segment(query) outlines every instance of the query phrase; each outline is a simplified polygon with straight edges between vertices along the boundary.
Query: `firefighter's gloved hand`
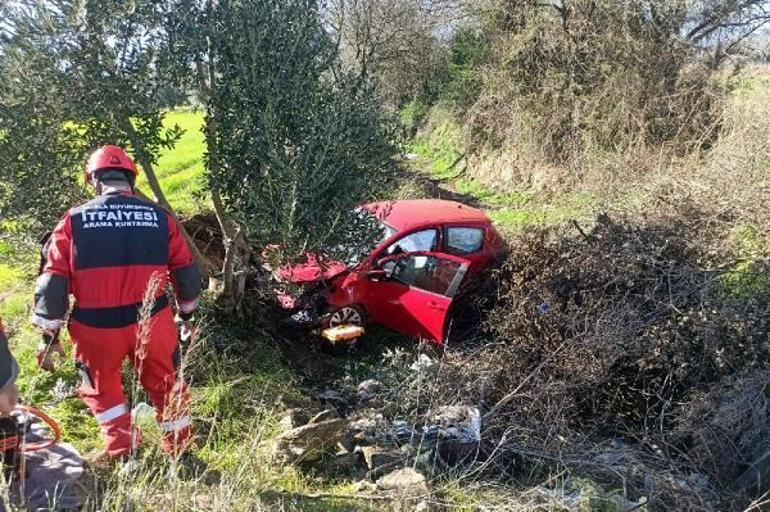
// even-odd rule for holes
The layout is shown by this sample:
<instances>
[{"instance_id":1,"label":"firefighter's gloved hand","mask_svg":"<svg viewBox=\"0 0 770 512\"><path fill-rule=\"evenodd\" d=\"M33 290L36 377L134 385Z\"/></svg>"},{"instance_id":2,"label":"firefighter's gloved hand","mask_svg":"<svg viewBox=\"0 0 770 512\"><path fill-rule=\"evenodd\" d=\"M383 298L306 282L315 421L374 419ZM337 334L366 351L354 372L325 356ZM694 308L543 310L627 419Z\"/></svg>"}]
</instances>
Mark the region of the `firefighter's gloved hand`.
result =
<instances>
[{"instance_id":1,"label":"firefighter's gloved hand","mask_svg":"<svg viewBox=\"0 0 770 512\"><path fill-rule=\"evenodd\" d=\"M175 319L178 329L180 341L184 346L189 346L196 333L195 318L195 311L184 313L186 312L179 311Z\"/></svg>"},{"instance_id":2,"label":"firefighter's gloved hand","mask_svg":"<svg viewBox=\"0 0 770 512\"><path fill-rule=\"evenodd\" d=\"M180 340L184 345L188 345L194 337L196 328L192 321L181 321L179 324Z\"/></svg>"},{"instance_id":3,"label":"firefighter's gloved hand","mask_svg":"<svg viewBox=\"0 0 770 512\"><path fill-rule=\"evenodd\" d=\"M54 354L58 354L62 358L66 356L65 350L62 344L58 340L50 344L43 342L38 346L37 355L37 362L39 367L43 370L51 372L55 371L56 367L53 357Z\"/></svg>"},{"instance_id":4,"label":"firefighter's gloved hand","mask_svg":"<svg viewBox=\"0 0 770 512\"><path fill-rule=\"evenodd\" d=\"M195 335L196 330L195 323L194 312L186 313L179 312L175 320L178 327L179 337L182 344L186 346L189 344Z\"/></svg>"}]
</instances>

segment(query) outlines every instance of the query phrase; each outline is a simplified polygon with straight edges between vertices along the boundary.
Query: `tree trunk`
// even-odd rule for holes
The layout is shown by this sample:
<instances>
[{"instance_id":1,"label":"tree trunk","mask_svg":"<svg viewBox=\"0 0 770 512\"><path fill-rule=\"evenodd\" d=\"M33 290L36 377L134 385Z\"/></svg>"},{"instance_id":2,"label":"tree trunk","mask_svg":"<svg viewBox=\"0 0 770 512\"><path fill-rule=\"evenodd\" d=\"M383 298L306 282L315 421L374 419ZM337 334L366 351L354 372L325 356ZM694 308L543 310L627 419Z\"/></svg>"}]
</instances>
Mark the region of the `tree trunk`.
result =
<instances>
[{"instance_id":1,"label":"tree trunk","mask_svg":"<svg viewBox=\"0 0 770 512\"><path fill-rule=\"evenodd\" d=\"M243 275L236 271L238 263L247 264L250 258L250 252L245 236L240 227L236 227L228 217L219 191L215 186L211 186L212 201L216 217L222 231L225 256L222 271L222 290L220 298L220 304L227 312L234 312L238 310L243 296ZM208 173L213 174L219 170L219 161L217 143L218 119L212 103L213 93L216 83L216 76L214 66L214 50L211 37L207 37L206 63L199 59L195 64L201 97L207 106L206 120L204 131L208 152L206 163ZM216 6L216 1L209 0L207 7L210 13Z\"/></svg>"},{"instance_id":2,"label":"tree trunk","mask_svg":"<svg viewBox=\"0 0 770 512\"><path fill-rule=\"evenodd\" d=\"M227 216L219 191L215 186L211 186L211 193L215 214L223 234L225 249L226 251L236 235L236 231L235 227ZM205 127L205 136L208 153L208 157L206 163L209 173L218 171L218 157L216 135L218 124L214 113L208 111Z\"/></svg>"},{"instance_id":3,"label":"tree trunk","mask_svg":"<svg viewBox=\"0 0 770 512\"><path fill-rule=\"evenodd\" d=\"M166 198L155 173L152 161L145 150L144 146L129 119L122 119L123 128L127 133L136 153L136 156L147 178L148 183L155 197L158 204L167 210L172 217L177 221L180 231L186 240L190 249L200 268L204 280L208 280L209 272L202 254L178 217Z\"/></svg>"},{"instance_id":4,"label":"tree trunk","mask_svg":"<svg viewBox=\"0 0 770 512\"><path fill-rule=\"evenodd\" d=\"M239 260L248 261L249 250L244 236L242 231L239 227L228 246L223 267L223 289L220 298L220 305L224 307L228 312L238 312L245 290L245 273L236 271L236 266ZM239 259L239 252L243 249L244 256Z\"/></svg>"}]
</instances>

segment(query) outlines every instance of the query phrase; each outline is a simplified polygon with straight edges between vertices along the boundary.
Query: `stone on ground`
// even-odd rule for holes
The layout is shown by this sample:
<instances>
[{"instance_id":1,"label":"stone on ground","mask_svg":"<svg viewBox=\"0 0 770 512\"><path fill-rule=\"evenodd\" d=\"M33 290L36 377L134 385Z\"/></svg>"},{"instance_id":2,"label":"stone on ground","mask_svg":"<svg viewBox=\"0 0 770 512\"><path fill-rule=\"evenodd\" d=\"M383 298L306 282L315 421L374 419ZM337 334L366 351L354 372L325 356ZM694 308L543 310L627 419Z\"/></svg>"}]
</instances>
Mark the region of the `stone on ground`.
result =
<instances>
[{"instance_id":1,"label":"stone on ground","mask_svg":"<svg viewBox=\"0 0 770 512\"><path fill-rule=\"evenodd\" d=\"M345 421L341 419L333 419L317 423L309 424L283 432L276 439L274 445L274 457L285 462L313 462L319 460L324 453L334 449L343 438L345 426Z\"/></svg>"},{"instance_id":2,"label":"stone on ground","mask_svg":"<svg viewBox=\"0 0 770 512\"><path fill-rule=\"evenodd\" d=\"M412 468L404 468L392 472L384 476L377 481L377 486L381 489L387 491L391 491L402 496L421 496L429 494L429 487L425 476Z\"/></svg>"},{"instance_id":3,"label":"stone on ground","mask_svg":"<svg viewBox=\"0 0 770 512\"><path fill-rule=\"evenodd\" d=\"M370 476L376 478L383 475L401 465L403 465L404 457L400 451L381 448L374 446L366 446L361 448L362 453L367 467L370 472Z\"/></svg>"}]
</instances>

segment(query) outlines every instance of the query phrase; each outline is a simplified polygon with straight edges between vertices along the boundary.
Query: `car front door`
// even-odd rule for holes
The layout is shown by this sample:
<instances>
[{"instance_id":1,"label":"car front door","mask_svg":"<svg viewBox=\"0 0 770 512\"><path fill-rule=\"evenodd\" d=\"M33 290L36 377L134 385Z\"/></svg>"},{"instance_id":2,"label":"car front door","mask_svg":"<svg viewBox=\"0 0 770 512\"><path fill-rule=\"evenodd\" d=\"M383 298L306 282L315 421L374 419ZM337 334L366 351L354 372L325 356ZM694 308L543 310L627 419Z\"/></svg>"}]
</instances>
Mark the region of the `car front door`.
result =
<instances>
[{"instance_id":1,"label":"car front door","mask_svg":"<svg viewBox=\"0 0 770 512\"><path fill-rule=\"evenodd\" d=\"M448 254L423 252L402 254L386 258L379 263L380 274L372 274L373 281L367 295L366 306L373 321L409 336L441 343L445 338L445 328L452 300L459 290L470 264L468 260Z\"/></svg>"}]
</instances>

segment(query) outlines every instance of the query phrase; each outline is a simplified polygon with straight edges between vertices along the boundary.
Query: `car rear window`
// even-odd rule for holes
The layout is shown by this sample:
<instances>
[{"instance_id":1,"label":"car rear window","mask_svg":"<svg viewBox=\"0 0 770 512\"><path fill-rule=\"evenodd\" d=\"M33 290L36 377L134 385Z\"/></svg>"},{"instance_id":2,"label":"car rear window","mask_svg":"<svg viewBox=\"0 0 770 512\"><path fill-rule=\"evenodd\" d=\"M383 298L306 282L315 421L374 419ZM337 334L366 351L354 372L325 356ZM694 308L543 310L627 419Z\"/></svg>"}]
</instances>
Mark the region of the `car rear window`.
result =
<instances>
[{"instance_id":1,"label":"car rear window","mask_svg":"<svg viewBox=\"0 0 770 512\"><path fill-rule=\"evenodd\" d=\"M446 230L446 243L447 251L451 254L470 254L480 251L482 247L484 238L484 230L480 228L462 227L451 227Z\"/></svg>"}]
</instances>

